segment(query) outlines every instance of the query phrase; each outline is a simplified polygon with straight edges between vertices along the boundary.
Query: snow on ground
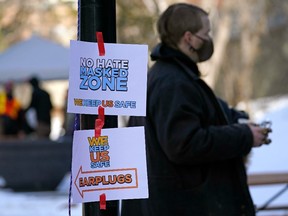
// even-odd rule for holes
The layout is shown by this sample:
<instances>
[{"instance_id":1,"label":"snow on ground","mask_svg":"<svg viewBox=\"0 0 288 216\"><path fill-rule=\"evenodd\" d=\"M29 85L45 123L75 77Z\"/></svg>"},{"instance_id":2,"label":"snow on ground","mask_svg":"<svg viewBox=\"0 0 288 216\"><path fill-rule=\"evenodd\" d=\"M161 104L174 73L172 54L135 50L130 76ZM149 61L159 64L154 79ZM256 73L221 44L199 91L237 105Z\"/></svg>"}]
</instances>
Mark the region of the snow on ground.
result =
<instances>
[{"instance_id":1,"label":"snow on ground","mask_svg":"<svg viewBox=\"0 0 288 216\"><path fill-rule=\"evenodd\" d=\"M57 192L30 192L20 193L14 192L7 190L0 190L0 215L3 216L64 216L69 216L68 210L69 210L68 200L69 195ZM82 205L79 204L71 206L71 216L82 216Z\"/></svg>"},{"instance_id":2,"label":"snow on ground","mask_svg":"<svg viewBox=\"0 0 288 216\"><path fill-rule=\"evenodd\" d=\"M255 116L256 123L264 120L268 120L272 121L272 132L269 136L272 140L271 144L263 146L259 148L253 148L250 157L248 167L248 174L267 173L288 173L288 142L287 138L288 134L288 97L284 96L276 99L263 99L254 104ZM281 185L251 186L250 189L253 200L258 207L262 206L275 195L284 188L288 184L279 184ZM288 190L287 190L273 201L270 206L277 205L283 205L288 206ZM288 210L286 211L278 211L278 213L274 215L288 215ZM256 215L271 215L271 212L261 212Z\"/></svg>"}]
</instances>

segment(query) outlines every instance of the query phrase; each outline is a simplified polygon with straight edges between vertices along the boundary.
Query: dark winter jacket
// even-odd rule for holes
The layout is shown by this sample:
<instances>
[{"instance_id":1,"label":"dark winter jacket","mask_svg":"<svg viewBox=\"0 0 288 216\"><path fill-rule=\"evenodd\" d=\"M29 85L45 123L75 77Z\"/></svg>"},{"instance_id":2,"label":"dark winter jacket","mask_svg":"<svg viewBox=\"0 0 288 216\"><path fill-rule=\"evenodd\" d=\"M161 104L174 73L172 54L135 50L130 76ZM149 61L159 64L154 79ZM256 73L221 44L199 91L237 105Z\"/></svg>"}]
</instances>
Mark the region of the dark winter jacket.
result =
<instances>
[{"instance_id":1,"label":"dark winter jacket","mask_svg":"<svg viewBox=\"0 0 288 216\"><path fill-rule=\"evenodd\" d=\"M136 200L123 202L123 209L122 216L134 215L155 216L238 216L243 215L250 216L255 215L254 208L249 192L246 177L246 173L243 158L251 149L253 141L252 133L247 125L242 124L229 124L227 116L224 112L222 107L212 91L199 76L198 66L183 54L160 44L155 49L151 56L156 62L148 73L147 116L145 121L149 187L149 199Z\"/></svg>"},{"instance_id":2,"label":"dark winter jacket","mask_svg":"<svg viewBox=\"0 0 288 216\"><path fill-rule=\"evenodd\" d=\"M33 88L31 102L28 108L35 108L37 116L37 120L40 122L45 123L50 126L51 124L51 117L52 103L50 97L50 95L44 90L37 86Z\"/></svg>"}]
</instances>

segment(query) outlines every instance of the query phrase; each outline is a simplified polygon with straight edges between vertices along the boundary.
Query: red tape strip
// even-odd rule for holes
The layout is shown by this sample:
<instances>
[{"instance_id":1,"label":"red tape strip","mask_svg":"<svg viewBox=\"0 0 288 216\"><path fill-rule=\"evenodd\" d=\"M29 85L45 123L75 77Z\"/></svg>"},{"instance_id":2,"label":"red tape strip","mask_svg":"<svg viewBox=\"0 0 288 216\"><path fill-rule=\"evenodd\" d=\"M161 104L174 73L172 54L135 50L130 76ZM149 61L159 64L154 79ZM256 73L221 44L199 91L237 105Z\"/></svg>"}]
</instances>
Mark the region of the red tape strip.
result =
<instances>
[{"instance_id":1,"label":"red tape strip","mask_svg":"<svg viewBox=\"0 0 288 216\"><path fill-rule=\"evenodd\" d=\"M104 108L101 106L99 106L98 111L98 117L99 118L95 119L95 138L97 138L101 135L101 131L105 123L105 119Z\"/></svg>"},{"instance_id":2,"label":"red tape strip","mask_svg":"<svg viewBox=\"0 0 288 216\"><path fill-rule=\"evenodd\" d=\"M102 210L106 210L106 195L105 194L101 194L100 197L100 209Z\"/></svg>"},{"instance_id":3,"label":"red tape strip","mask_svg":"<svg viewBox=\"0 0 288 216\"><path fill-rule=\"evenodd\" d=\"M98 45L99 55L100 56L105 56L105 48L104 43L103 36L102 32L96 32L96 37Z\"/></svg>"},{"instance_id":4,"label":"red tape strip","mask_svg":"<svg viewBox=\"0 0 288 216\"><path fill-rule=\"evenodd\" d=\"M98 109L98 118L102 120L104 123L105 121L105 115L104 111L105 111L103 107L101 106L99 106Z\"/></svg>"}]
</instances>

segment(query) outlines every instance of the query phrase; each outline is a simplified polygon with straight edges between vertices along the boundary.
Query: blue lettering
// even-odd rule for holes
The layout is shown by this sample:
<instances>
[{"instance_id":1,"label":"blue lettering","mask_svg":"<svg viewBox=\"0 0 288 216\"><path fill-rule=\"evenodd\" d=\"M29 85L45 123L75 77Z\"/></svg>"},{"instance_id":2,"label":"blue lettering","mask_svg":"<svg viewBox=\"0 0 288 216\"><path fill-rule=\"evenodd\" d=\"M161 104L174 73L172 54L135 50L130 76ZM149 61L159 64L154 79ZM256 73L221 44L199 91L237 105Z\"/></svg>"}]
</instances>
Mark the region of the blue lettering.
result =
<instances>
[{"instance_id":1,"label":"blue lettering","mask_svg":"<svg viewBox=\"0 0 288 216\"><path fill-rule=\"evenodd\" d=\"M80 84L80 89L84 90L88 90L88 87L86 83L87 83L88 77L89 76L81 75L80 78L82 80Z\"/></svg>"},{"instance_id":2,"label":"blue lettering","mask_svg":"<svg viewBox=\"0 0 288 216\"><path fill-rule=\"evenodd\" d=\"M111 91L115 91L115 78L111 77L110 79L106 77L103 77L102 82L102 90L106 91L108 89L105 87L109 86L108 87Z\"/></svg>"},{"instance_id":3,"label":"blue lettering","mask_svg":"<svg viewBox=\"0 0 288 216\"><path fill-rule=\"evenodd\" d=\"M128 70L126 69L122 69L121 67L120 72L120 77L127 77L128 75Z\"/></svg>"},{"instance_id":4,"label":"blue lettering","mask_svg":"<svg viewBox=\"0 0 288 216\"><path fill-rule=\"evenodd\" d=\"M114 104L115 104L114 107L117 108L129 108L129 107L133 109L137 108L136 107L136 101L120 101L116 100Z\"/></svg>"},{"instance_id":5,"label":"blue lettering","mask_svg":"<svg viewBox=\"0 0 288 216\"><path fill-rule=\"evenodd\" d=\"M126 91L128 90L127 86L127 82L128 78L126 77L119 77L117 80L116 85L117 83L116 90L119 91Z\"/></svg>"},{"instance_id":6,"label":"blue lettering","mask_svg":"<svg viewBox=\"0 0 288 216\"><path fill-rule=\"evenodd\" d=\"M99 168L106 167L110 167L110 161L106 161L102 162L91 162L90 165L91 168Z\"/></svg>"},{"instance_id":7,"label":"blue lettering","mask_svg":"<svg viewBox=\"0 0 288 216\"><path fill-rule=\"evenodd\" d=\"M111 72L111 76L114 77L118 77L119 71L120 70L116 68L112 68Z\"/></svg>"},{"instance_id":8,"label":"blue lettering","mask_svg":"<svg viewBox=\"0 0 288 216\"><path fill-rule=\"evenodd\" d=\"M80 75L86 75L86 67L80 67Z\"/></svg>"},{"instance_id":9,"label":"blue lettering","mask_svg":"<svg viewBox=\"0 0 288 216\"><path fill-rule=\"evenodd\" d=\"M91 76L88 81L88 85L91 90L97 90L99 89L101 85L101 81L99 77L93 76Z\"/></svg>"},{"instance_id":10,"label":"blue lettering","mask_svg":"<svg viewBox=\"0 0 288 216\"><path fill-rule=\"evenodd\" d=\"M100 68L95 68L95 76L100 77L102 74L102 69Z\"/></svg>"},{"instance_id":11,"label":"blue lettering","mask_svg":"<svg viewBox=\"0 0 288 216\"><path fill-rule=\"evenodd\" d=\"M87 72L88 77L89 76L93 76L93 69L91 68L89 68Z\"/></svg>"},{"instance_id":12,"label":"blue lettering","mask_svg":"<svg viewBox=\"0 0 288 216\"><path fill-rule=\"evenodd\" d=\"M84 99L83 102L83 106L90 106L91 102L92 101L88 99Z\"/></svg>"},{"instance_id":13,"label":"blue lettering","mask_svg":"<svg viewBox=\"0 0 288 216\"><path fill-rule=\"evenodd\" d=\"M107 68L103 69L103 77L111 77L111 74L110 76L109 72L111 68Z\"/></svg>"},{"instance_id":14,"label":"blue lettering","mask_svg":"<svg viewBox=\"0 0 288 216\"><path fill-rule=\"evenodd\" d=\"M93 145L95 146L89 146L89 151L92 152L98 152L107 151L109 149L109 145L101 146L97 146Z\"/></svg>"}]
</instances>

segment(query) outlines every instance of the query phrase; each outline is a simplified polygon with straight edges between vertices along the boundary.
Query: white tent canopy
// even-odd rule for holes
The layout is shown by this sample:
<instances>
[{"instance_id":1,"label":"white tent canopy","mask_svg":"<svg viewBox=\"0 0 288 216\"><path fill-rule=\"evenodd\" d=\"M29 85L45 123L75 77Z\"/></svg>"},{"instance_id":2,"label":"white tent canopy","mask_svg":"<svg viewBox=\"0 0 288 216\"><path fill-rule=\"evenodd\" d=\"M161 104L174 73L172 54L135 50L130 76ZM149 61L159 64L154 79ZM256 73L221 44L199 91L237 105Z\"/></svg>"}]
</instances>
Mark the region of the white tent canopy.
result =
<instances>
[{"instance_id":1,"label":"white tent canopy","mask_svg":"<svg viewBox=\"0 0 288 216\"><path fill-rule=\"evenodd\" d=\"M11 47L0 54L0 83L7 82L5 81L12 80L17 82L20 81L24 81L28 79L33 75L37 76L41 80L49 80L64 79L68 79L69 69L69 49L62 46L46 39L42 38L38 36L32 36L30 39L20 42Z\"/></svg>"}]
</instances>

